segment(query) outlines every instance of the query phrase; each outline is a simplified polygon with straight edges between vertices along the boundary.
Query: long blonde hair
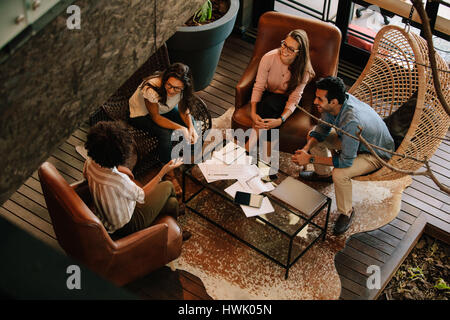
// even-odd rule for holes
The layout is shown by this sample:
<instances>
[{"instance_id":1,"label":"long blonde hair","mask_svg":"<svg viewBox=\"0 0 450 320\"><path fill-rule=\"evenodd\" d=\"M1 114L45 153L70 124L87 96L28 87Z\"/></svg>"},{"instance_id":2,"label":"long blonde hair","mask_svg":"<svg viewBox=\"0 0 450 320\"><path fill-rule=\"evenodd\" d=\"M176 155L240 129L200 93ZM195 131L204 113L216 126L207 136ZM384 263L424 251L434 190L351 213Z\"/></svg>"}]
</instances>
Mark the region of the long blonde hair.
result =
<instances>
[{"instance_id":1,"label":"long blonde hair","mask_svg":"<svg viewBox=\"0 0 450 320\"><path fill-rule=\"evenodd\" d=\"M293 62L289 65L289 69L291 76L288 82L286 93L289 94L300 84L307 73L309 73L309 79L311 80L315 75L310 59L309 46L309 42L307 34L304 30L301 29L291 30L287 36L292 38L299 43L299 50L298 54Z\"/></svg>"}]
</instances>

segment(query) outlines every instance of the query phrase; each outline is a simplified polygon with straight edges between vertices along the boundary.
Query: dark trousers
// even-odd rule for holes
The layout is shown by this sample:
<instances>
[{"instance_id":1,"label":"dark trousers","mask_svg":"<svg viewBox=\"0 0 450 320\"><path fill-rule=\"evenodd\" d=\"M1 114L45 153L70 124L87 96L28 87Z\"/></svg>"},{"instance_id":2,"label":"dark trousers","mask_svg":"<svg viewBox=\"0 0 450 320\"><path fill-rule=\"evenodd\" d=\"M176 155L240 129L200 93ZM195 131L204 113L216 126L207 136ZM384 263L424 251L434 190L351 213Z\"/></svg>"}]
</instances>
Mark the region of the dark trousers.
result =
<instances>
[{"instance_id":1,"label":"dark trousers","mask_svg":"<svg viewBox=\"0 0 450 320\"><path fill-rule=\"evenodd\" d=\"M288 99L288 95L273 93L265 90L262 97L260 102L258 102L257 107L256 113L263 119L269 118L276 119L280 117L284 110L286 103ZM271 130L267 130L267 141L272 141ZM278 129L278 127L273 129Z\"/></svg>"},{"instance_id":2,"label":"dark trousers","mask_svg":"<svg viewBox=\"0 0 450 320\"><path fill-rule=\"evenodd\" d=\"M154 122L149 114L145 116L137 117L129 119L130 124L135 127L156 136L158 140L158 145L159 157L160 161L164 164L171 160L172 142L172 135L174 130L161 127ZM180 125L187 126L182 119L178 110L178 108L176 105L170 112L160 115ZM191 116L192 121L197 132L200 135L199 131L193 117Z\"/></svg>"}]
</instances>

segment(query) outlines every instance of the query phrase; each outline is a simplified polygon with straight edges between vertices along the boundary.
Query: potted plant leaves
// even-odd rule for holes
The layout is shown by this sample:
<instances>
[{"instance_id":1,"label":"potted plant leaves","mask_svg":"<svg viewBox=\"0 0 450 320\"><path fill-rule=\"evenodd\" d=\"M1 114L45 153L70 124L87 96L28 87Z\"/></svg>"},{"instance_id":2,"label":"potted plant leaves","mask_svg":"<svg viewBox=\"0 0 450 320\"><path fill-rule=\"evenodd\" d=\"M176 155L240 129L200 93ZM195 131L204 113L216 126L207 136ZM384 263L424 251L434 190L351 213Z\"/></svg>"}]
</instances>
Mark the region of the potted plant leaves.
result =
<instances>
[{"instance_id":1,"label":"potted plant leaves","mask_svg":"<svg viewBox=\"0 0 450 320\"><path fill-rule=\"evenodd\" d=\"M201 24L212 18L212 4L210 0L208 0L204 2L204 3L201 7L194 15L192 19L195 23Z\"/></svg>"},{"instance_id":2,"label":"potted plant leaves","mask_svg":"<svg viewBox=\"0 0 450 320\"><path fill-rule=\"evenodd\" d=\"M192 71L194 79L194 89L198 91L202 90L209 85L214 75L221 53L225 40L232 32L238 11L239 7L239 0L207 0L202 6L194 15L189 24L178 28L176 33L167 41L167 45L171 62L180 62L184 63L190 67ZM214 14L213 6L215 2L217 3L221 2L226 4L225 14L218 19L210 23L206 23Z\"/></svg>"}]
</instances>

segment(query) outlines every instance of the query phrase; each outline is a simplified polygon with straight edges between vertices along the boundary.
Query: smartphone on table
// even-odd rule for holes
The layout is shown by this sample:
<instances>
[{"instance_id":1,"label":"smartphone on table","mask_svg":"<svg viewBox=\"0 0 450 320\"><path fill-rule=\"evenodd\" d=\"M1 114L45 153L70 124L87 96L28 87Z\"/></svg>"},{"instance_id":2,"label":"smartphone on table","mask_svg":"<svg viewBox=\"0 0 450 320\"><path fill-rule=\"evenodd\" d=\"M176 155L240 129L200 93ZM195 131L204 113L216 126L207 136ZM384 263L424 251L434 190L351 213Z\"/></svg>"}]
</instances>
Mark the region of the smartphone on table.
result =
<instances>
[{"instance_id":1,"label":"smartphone on table","mask_svg":"<svg viewBox=\"0 0 450 320\"><path fill-rule=\"evenodd\" d=\"M263 197L262 195L254 194L245 192L237 191L234 200L235 203L239 204L253 207L260 208L262 203Z\"/></svg>"}]
</instances>

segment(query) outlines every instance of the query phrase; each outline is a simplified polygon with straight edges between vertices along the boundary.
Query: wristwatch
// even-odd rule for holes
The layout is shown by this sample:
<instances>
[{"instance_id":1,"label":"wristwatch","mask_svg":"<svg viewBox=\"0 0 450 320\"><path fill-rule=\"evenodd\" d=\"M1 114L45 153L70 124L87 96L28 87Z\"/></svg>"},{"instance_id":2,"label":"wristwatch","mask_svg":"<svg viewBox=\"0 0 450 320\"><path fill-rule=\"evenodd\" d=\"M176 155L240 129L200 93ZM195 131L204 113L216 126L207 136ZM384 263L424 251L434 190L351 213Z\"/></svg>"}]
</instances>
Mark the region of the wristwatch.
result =
<instances>
[{"instance_id":1,"label":"wristwatch","mask_svg":"<svg viewBox=\"0 0 450 320\"><path fill-rule=\"evenodd\" d=\"M283 116L282 114L280 117L282 121L283 124L286 120Z\"/></svg>"},{"instance_id":2,"label":"wristwatch","mask_svg":"<svg viewBox=\"0 0 450 320\"><path fill-rule=\"evenodd\" d=\"M315 161L315 157L313 156L311 156L309 160L309 163L313 164Z\"/></svg>"}]
</instances>

